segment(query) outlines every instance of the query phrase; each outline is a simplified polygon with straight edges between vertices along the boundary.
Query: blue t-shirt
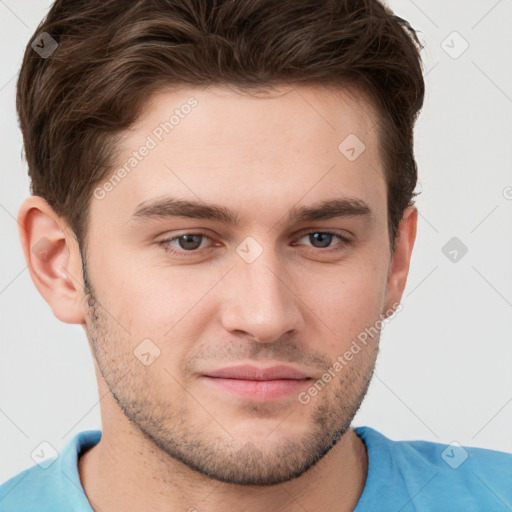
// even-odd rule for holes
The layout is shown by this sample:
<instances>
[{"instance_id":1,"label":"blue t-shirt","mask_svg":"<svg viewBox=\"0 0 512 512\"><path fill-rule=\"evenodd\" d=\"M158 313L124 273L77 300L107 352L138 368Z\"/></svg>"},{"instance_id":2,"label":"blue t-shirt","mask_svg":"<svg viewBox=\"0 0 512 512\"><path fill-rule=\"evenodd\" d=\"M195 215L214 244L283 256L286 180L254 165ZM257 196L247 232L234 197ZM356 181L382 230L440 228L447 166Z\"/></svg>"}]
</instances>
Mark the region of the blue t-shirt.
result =
<instances>
[{"instance_id":1,"label":"blue t-shirt","mask_svg":"<svg viewBox=\"0 0 512 512\"><path fill-rule=\"evenodd\" d=\"M355 427L355 432L366 444L369 461L368 473L364 489L354 512L503 512L512 510L512 454L479 448L463 447L455 443L448 445L424 441L392 441L371 427ZM79 476L77 462L80 453L95 445L101 439L101 430L81 432L71 439L60 455L48 461L55 461L49 465L47 461L23 471L0 486L0 512L93 512L84 492Z\"/></svg>"}]
</instances>

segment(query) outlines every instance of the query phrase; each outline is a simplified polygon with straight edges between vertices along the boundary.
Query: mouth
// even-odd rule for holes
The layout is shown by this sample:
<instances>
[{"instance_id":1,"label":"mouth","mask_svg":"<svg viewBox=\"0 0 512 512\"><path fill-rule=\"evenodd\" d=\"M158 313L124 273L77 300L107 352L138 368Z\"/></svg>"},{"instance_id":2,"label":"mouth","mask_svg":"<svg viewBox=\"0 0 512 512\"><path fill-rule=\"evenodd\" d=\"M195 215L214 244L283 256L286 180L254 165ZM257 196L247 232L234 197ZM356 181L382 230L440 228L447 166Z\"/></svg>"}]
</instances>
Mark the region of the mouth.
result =
<instances>
[{"instance_id":1,"label":"mouth","mask_svg":"<svg viewBox=\"0 0 512 512\"><path fill-rule=\"evenodd\" d=\"M227 392L248 400L264 402L282 399L297 393L311 382L312 377L301 371L291 367L282 365L262 368L248 365L223 368L206 372L202 377L204 382L222 392Z\"/></svg>"}]
</instances>

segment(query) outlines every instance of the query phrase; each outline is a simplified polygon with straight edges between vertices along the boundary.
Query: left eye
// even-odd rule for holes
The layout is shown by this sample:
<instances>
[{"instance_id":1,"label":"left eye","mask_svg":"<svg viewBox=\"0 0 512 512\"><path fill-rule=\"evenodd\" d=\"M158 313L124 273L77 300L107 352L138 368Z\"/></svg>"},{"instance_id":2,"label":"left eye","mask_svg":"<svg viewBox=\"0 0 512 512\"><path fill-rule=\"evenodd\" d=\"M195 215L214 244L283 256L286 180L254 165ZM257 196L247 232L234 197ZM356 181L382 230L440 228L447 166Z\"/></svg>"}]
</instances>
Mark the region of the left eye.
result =
<instances>
[{"instance_id":1,"label":"left eye","mask_svg":"<svg viewBox=\"0 0 512 512\"><path fill-rule=\"evenodd\" d=\"M333 238L337 238L343 245L349 244L349 240L341 235L337 233L331 232L318 231L314 231L305 234L301 236L298 240L300 240L304 238L308 238L310 242L314 244L318 243L319 245L314 246L314 248L328 248L333 240Z\"/></svg>"}]
</instances>

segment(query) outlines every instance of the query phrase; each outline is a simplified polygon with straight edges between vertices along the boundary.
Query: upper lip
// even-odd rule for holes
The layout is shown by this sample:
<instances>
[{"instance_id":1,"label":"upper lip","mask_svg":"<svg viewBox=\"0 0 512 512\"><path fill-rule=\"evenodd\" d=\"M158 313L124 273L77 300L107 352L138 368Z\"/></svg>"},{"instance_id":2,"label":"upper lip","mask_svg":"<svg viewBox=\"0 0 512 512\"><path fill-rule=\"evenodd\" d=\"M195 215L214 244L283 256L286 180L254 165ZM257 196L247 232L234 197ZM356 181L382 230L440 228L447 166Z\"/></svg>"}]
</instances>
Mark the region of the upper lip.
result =
<instances>
[{"instance_id":1,"label":"upper lip","mask_svg":"<svg viewBox=\"0 0 512 512\"><path fill-rule=\"evenodd\" d=\"M261 368L249 365L227 367L207 372L204 375L208 377L221 378L226 378L242 380L258 380L262 381L267 380L277 380L281 379L300 380L310 378L307 374L294 368L283 365L278 365L269 367Z\"/></svg>"}]
</instances>

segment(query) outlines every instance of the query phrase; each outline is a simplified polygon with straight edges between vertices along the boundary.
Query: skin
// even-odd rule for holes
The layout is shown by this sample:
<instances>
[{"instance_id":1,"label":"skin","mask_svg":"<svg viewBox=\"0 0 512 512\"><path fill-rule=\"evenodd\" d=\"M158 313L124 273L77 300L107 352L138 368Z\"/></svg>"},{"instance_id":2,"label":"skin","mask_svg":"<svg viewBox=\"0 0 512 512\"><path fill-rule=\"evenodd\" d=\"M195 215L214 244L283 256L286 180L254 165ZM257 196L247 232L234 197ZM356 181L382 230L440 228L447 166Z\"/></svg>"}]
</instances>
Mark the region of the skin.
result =
<instances>
[{"instance_id":1,"label":"skin","mask_svg":"<svg viewBox=\"0 0 512 512\"><path fill-rule=\"evenodd\" d=\"M273 400L246 399L209 383L203 374L215 369L246 363L259 367L282 363L305 372L310 378L300 390L307 390L350 346L359 333L374 325L401 300L416 234L417 210L412 206L404 212L394 252L390 252L387 224L386 190L374 110L366 100L354 93L303 85L295 88L279 87L271 93L248 96L223 87L160 92L150 98L136 124L122 138L119 166L171 112L193 95L199 103L104 199L92 199L86 251L87 280L85 290L80 249L68 225L39 196L26 199L19 211L20 235L32 280L59 320L83 325L94 357L99 390L103 432L101 442L79 458L79 473L87 496L94 510L242 510L246 511L353 510L363 490L368 466L366 447L350 426L370 383L378 350L377 335L307 404L300 403L295 392ZM166 195L220 205L235 211L242 220L238 226L216 220L179 217L129 221L135 209L144 202ZM372 215L297 222L288 220L289 209L341 197L357 198L369 205ZM188 256L173 255L159 242L199 230L207 232ZM349 161L337 147L350 134L356 134L367 148L355 161ZM133 352L146 338L161 352L151 365L143 365ZM250 235L263 252L250 264L235 251ZM334 236L323 245L307 234L328 230L350 238L349 245ZM30 250L44 236L53 244L48 257L41 260ZM183 254L188 250L175 239L167 245Z\"/></svg>"}]
</instances>

